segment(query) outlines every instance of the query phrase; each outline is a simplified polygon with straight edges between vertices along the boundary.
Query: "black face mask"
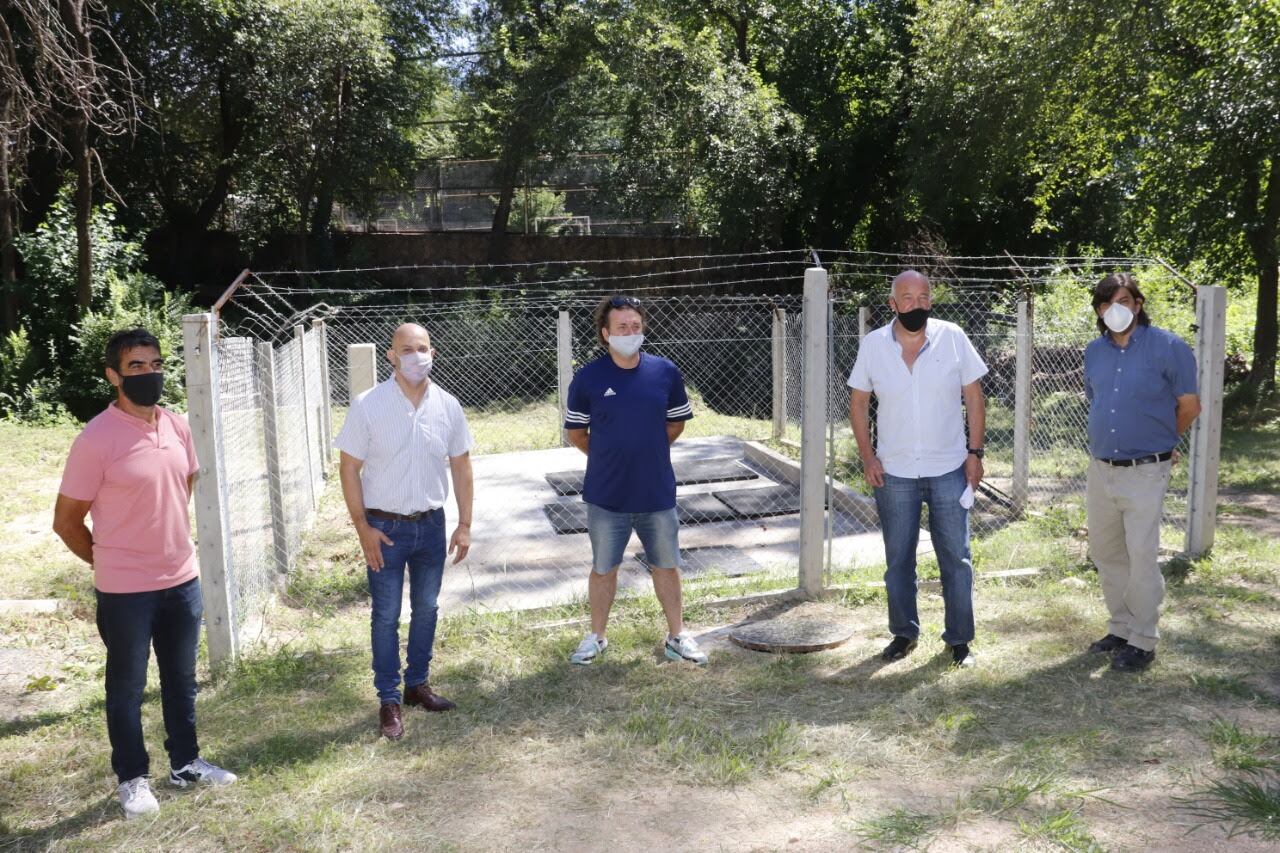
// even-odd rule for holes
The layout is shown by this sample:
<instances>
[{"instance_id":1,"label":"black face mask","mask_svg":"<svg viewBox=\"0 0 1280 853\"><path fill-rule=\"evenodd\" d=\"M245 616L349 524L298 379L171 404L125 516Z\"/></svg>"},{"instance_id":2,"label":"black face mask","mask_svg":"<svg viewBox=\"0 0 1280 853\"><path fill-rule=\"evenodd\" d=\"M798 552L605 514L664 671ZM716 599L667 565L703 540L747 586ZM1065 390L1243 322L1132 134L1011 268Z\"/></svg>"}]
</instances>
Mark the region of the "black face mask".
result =
<instances>
[{"instance_id":1,"label":"black face mask","mask_svg":"<svg viewBox=\"0 0 1280 853\"><path fill-rule=\"evenodd\" d=\"M901 312L897 313L897 318L903 328L910 332L916 332L925 326L926 322L930 315L932 309L924 308L919 308L906 312Z\"/></svg>"},{"instance_id":2,"label":"black face mask","mask_svg":"<svg viewBox=\"0 0 1280 853\"><path fill-rule=\"evenodd\" d=\"M122 376L120 388L127 399L135 405L143 407L150 407L156 405L162 396L164 375L161 371L141 374Z\"/></svg>"}]
</instances>

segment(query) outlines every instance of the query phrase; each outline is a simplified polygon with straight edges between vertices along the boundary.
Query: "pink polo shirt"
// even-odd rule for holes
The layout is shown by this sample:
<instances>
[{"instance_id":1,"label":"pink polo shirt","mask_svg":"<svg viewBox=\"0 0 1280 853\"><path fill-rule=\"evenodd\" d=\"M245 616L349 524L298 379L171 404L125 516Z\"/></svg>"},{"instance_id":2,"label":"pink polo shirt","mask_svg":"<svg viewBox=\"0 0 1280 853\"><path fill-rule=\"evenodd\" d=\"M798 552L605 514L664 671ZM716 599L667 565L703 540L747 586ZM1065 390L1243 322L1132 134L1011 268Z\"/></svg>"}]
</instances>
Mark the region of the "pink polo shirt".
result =
<instances>
[{"instance_id":1,"label":"pink polo shirt","mask_svg":"<svg viewBox=\"0 0 1280 853\"><path fill-rule=\"evenodd\" d=\"M156 406L156 422L153 426L120 410L114 402L89 422L73 443L64 470L59 492L71 499L91 502L94 580L97 590L108 593L143 592L171 588L199 575L188 515L188 477L199 470L189 426L185 418Z\"/></svg>"}]
</instances>

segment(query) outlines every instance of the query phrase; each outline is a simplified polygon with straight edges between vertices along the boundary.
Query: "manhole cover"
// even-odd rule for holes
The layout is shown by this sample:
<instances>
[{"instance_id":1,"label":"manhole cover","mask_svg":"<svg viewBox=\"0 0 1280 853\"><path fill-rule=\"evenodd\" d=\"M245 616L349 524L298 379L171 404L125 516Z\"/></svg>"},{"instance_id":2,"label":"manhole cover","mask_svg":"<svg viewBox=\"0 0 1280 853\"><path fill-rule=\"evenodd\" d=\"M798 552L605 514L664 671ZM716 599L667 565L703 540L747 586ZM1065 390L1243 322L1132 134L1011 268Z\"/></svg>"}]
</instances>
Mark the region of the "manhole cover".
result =
<instances>
[{"instance_id":1,"label":"manhole cover","mask_svg":"<svg viewBox=\"0 0 1280 853\"><path fill-rule=\"evenodd\" d=\"M849 612L835 605L809 602L780 609L771 608L757 619L732 629L730 633L731 642L748 649L780 653L808 653L836 647L846 642L853 636L855 629L854 620Z\"/></svg>"}]
</instances>

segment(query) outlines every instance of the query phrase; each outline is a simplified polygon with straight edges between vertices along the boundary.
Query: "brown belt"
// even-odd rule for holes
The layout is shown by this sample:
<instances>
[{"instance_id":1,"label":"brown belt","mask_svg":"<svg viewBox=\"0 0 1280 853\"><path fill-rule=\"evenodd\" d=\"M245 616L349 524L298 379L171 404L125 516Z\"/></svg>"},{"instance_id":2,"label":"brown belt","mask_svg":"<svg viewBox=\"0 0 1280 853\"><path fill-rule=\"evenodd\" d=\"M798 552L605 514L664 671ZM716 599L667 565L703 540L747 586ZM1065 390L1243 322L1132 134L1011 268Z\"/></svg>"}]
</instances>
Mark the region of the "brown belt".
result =
<instances>
[{"instance_id":1,"label":"brown belt","mask_svg":"<svg viewBox=\"0 0 1280 853\"><path fill-rule=\"evenodd\" d=\"M439 510L437 509L431 509L411 514L399 514L372 508L366 508L365 513L376 518L387 520L402 521L417 521Z\"/></svg>"}]
</instances>

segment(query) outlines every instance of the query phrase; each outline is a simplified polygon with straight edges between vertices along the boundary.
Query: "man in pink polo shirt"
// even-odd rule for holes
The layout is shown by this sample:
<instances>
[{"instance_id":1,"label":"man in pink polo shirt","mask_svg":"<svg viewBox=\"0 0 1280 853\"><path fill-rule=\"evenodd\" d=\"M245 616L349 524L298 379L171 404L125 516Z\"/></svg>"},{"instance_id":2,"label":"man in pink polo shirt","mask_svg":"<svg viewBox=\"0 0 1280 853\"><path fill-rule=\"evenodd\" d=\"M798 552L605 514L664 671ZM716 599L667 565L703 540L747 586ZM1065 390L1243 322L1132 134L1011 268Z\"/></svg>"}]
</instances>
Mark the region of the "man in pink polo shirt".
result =
<instances>
[{"instance_id":1,"label":"man in pink polo shirt","mask_svg":"<svg viewBox=\"0 0 1280 853\"><path fill-rule=\"evenodd\" d=\"M237 781L235 775L200 758L195 725L195 665L202 611L202 597L188 514L191 484L198 466L187 421L157 405L163 390L163 362L158 340L143 328L114 333L106 347L106 378L117 390L117 399L87 424L73 444L67 460L55 508L54 530L74 554L93 566L98 628L107 650L105 681L107 725L119 797L127 819L159 810L149 782L149 758L142 738L141 709L151 645L156 651L172 784L182 788L197 783L224 785ZM92 530L84 524L87 514L92 516Z\"/></svg>"}]
</instances>

